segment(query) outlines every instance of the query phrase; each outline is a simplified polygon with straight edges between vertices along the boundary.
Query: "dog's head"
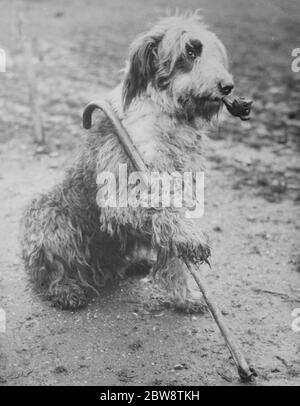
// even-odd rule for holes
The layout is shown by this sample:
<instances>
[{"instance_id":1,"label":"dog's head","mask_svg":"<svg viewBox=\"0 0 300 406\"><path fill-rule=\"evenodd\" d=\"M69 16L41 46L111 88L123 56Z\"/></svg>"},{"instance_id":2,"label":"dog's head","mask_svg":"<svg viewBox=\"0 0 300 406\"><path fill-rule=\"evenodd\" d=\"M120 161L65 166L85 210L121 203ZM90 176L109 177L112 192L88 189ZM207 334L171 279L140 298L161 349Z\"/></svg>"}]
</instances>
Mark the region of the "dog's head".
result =
<instances>
[{"instance_id":1,"label":"dog's head","mask_svg":"<svg viewBox=\"0 0 300 406\"><path fill-rule=\"evenodd\" d=\"M179 115L192 119L198 116L210 120L219 110L222 104L222 98L230 93L233 88L233 80L231 75L228 71L228 62L225 47L215 34L208 30L197 13L188 15L168 17L162 20L151 30L138 38L132 45L130 53L129 62L124 79L123 92L124 110L128 107L135 98L147 93L153 96L159 104L171 114Z\"/></svg>"}]
</instances>

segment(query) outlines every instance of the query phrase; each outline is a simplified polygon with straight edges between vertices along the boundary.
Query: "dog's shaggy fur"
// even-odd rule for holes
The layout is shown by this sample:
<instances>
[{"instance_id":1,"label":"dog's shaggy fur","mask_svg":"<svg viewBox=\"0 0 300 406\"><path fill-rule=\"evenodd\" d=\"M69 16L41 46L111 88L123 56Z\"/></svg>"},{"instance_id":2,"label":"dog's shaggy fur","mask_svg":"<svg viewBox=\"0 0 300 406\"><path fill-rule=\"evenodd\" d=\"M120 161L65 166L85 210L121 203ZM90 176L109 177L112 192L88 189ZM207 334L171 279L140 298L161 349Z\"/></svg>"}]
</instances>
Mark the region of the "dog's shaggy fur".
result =
<instances>
[{"instance_id":1,"label":"dog's shaggy fur","mask_svg":"<svg viewBox=\"0 0 300 406\"><path fill-rule=\"evenodd\" d=\"M78 158L67 172L63 181L52 190L34 200L27 209L23 221L22 251L25 264L34 283L58 307L74 309L86 304L89 291L99 292L99 288L134 264L142 262L152 266L159 280L168 288L177 304L184 305L189 302L189 290L187 286L182 259L182 255L193 261L206 261L210 254L208 242L198 221L185 218L184 209L166 208L159 210L140 207L116 208L106 207L100 209L96 202L97 189L96 176L103 171L111 171L117 175L118 163L128 163L129 172L135 170L119 143L113 127L104 114L99 114L87 136ZM197 13L188 15L165 18L151 30L137 39L132 45L123 81L108 97L137 148L150 170L173 172L198 171L203 168L203 139L207 125L220 110L223 96L233 87L231 75L228 71L226 51L222 43L205 25Z\"/></svg>"}]
</instances>

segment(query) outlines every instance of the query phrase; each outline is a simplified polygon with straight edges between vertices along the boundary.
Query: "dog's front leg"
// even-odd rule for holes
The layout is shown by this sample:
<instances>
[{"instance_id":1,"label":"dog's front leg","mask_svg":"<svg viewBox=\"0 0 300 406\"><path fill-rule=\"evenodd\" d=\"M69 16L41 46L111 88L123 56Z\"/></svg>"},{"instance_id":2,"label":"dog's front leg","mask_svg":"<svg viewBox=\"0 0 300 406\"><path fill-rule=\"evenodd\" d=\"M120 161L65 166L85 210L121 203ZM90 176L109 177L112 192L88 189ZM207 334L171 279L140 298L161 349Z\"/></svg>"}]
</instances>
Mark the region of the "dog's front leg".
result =
<instances>
[{"instance_id":1,"label":"dog's front leg","mask_svg":"<svg viewBox=\"0 0 300 406\"><path fill-rule=\"evenodd\" d=\"M170 305L177 310L189 313L203 313L207 308L205 304L202 300L201 294L198 293L193 285L193 281L190 274L187 271L184 262L179 257L173 257L168 259L164 266L154 270L154 280L167 292L167 297L164 296L161 300L163 304Z\"/></svg>"},{"instance_id":2,"label":"dog's front leg","mask_svg":"<svg viewBox=\"0 0 300 406\"><path fill-rule=\"evenodd\" d=\"M195 263L200 262L207 261L210 254L210 249L207 236L201 230L201 226L199 220L191 219L187 219L169 211L161 211L155 213L152 217L153 235L159 248L158 261L154 272L155 278L161 286L165 288L168 294L167 301L171 303L175 308L189 312L203 312L206 306L192 288L193 281L190 275L187 271L183 259L187 259Z\"/></svg>"},{"instance_id":3,"label":"dog's front leg","mask_svg":"<svg viewBox=\"0 0 300 406\"><path fill-rule=\"evenodd\" d=\"M198 219L188 219L179 213L175 213L168 210L155 212L152 217L152 232L156 245L166 250L170 256L183 257L195 263L200 262L206 262L210 255L210 250L208 238L201 230L201 225Z\"/></svg>"}]
</instances>

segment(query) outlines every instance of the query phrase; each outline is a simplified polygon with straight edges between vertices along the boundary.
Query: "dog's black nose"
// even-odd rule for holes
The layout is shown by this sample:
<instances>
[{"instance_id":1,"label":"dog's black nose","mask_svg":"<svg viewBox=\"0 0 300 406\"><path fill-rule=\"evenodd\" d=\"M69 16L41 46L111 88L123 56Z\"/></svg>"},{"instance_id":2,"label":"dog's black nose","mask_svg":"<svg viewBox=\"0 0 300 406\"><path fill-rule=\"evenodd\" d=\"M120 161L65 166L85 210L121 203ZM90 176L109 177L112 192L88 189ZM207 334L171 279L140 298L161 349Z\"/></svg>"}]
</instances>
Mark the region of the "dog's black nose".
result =
<instances>
[{"instance_id":1,"label":"dog's black nose","mask_svg":"<svg viewBox=\"0 0 300 406\"><path fill-rule=\"evenodd\" d=\"M220 82L219 85L220 91L225 95L229 95L233 89L234 87L233 83L228 83Z\"/></svg>"}]
</instances>

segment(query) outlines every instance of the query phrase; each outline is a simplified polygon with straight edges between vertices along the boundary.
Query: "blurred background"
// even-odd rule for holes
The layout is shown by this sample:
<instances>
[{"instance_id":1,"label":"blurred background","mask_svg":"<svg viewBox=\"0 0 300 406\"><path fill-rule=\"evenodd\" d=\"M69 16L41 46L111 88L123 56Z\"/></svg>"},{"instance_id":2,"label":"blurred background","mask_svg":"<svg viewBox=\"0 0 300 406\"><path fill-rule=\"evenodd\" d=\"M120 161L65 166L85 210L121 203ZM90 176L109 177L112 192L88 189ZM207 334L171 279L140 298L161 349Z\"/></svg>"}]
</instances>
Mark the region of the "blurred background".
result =
<instances>
[{"instance_id":1,"label":"blurred background","mask_svg":"<svg viewBox=\"0 0 300 406\"><path fill-rule=\"evenodd\" d=\"M291 311L300 305L300 255L299 240L300 164L300 72L292 72L292 50L300 47L300 0L151 0L52 0L26 0L22 1L0 0L0 47L6 51L6 72L0 73L0 224L2 236L0 244L0 306L7 312L7 333L0 336L0 384L238 384L236 373L221 339L215 331L209 316L185 316L148 309L147 289L138 281L109 297L101 298L88 309L74 315L55 310L40 302L26 287L26 277L19 258L18 231L19 218L25 204L35 194L46 190L61 178L65 166L71 163L76 149L84 135L81 125L81 113L85 104L119 82L130 42L167 12L202 9L205 20L220 37L227 48L236 84L236 94L254 99L252 120L244 123L228 115L212 133L207 153L209 173L207 177L206 213L202 222L212 241L214 274L206 276L230 324L244 346L259 373L259 384L298 384L300 375L299 337L291 328Z\"/></svg>"},{"instance_id":2,"label":"blurred background","mask_svg":"<svg viewBox=\"0 0 300 406\"><path fill-rule=\"evenodd\" d=\"M33 60L47 141L64 143L69 132L69 142L73 143L73 135L78 134L79 117L83 105L93 96L99 94L103 87L113 87L120 79L119 70L123 67L130 43L140 32L145 30L161 16L173 11L202 8L205 19L227 46L236 83L237 92L251 96L255 101L255 121L250 129L260 131L247 135L247 141L258 136L258 141L265 142L268 137L275 142L284 141L284 136L297 143L297 133L293 120L299 120L299 75L291 71L292 49L299 47L300 3L296 0L281 1L277 0L216 0L212 1L198 0L178 1L156 0L149 2L138 0L124 2L120 0L104 1L89 0L41 1L28 0L16 2L1 0L0 31L0 46L7 51L7 74L1 76L1 142L19 136L18 131L22 125L22 141L30 132L31 116L27 113L28 93L21 38L32 42ZM292 126L286 135L288 125ZM247 125L241 129L248 129Z\"/></svg>"}]
</instances>

